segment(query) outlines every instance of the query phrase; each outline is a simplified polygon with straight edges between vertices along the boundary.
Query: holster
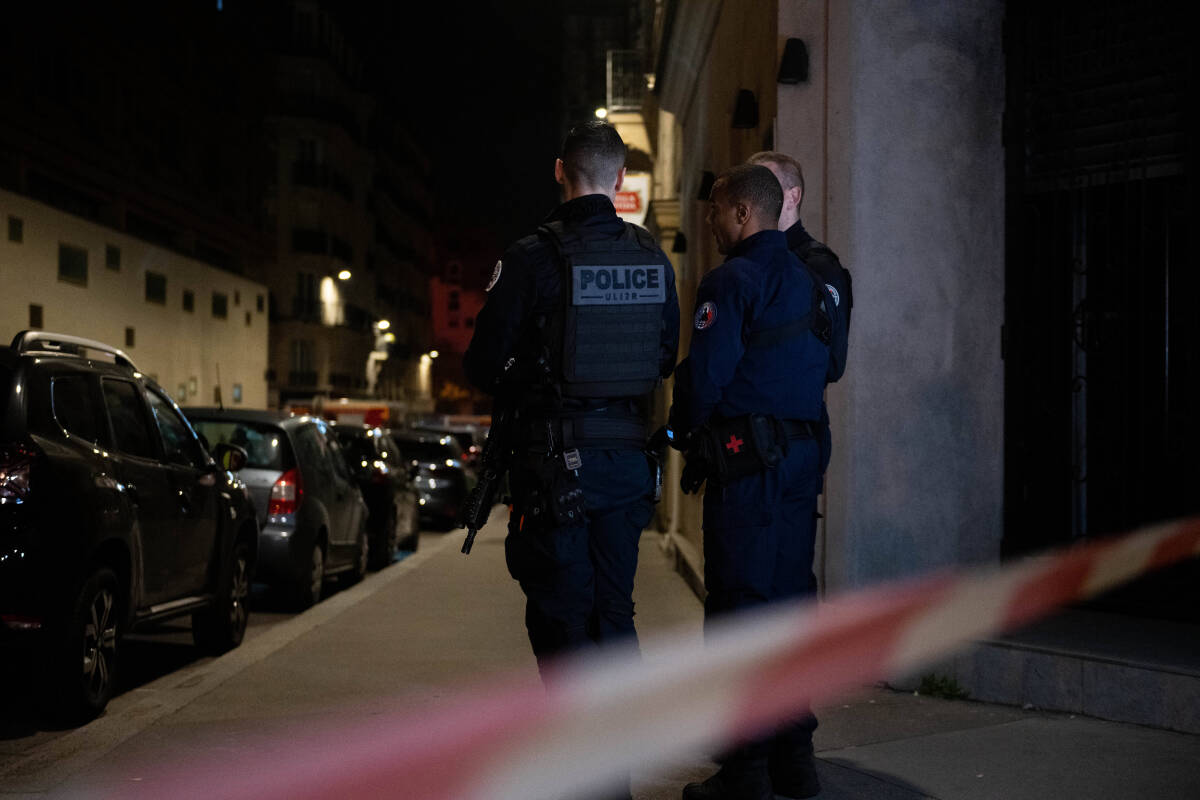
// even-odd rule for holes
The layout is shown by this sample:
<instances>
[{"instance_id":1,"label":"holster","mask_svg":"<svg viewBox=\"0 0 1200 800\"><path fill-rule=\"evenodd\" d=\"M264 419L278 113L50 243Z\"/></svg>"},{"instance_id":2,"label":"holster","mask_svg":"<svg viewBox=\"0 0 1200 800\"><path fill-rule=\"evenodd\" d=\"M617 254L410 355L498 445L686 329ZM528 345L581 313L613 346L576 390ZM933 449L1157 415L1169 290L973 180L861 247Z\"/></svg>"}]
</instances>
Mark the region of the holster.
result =
<instances>
[{"instance_id":1,"label":"holster","mask_svg":"<svg viewBox=\"0 0 1200 800\"><path fill-rule=\"evenodd\" d=\"M731 418L711 421L698 432L706 441L701 443L708 460L708 478L722 485L776 467L788 453L788 435L782 422L771 415L748 414Z\"/></svg>"}]
</instances>

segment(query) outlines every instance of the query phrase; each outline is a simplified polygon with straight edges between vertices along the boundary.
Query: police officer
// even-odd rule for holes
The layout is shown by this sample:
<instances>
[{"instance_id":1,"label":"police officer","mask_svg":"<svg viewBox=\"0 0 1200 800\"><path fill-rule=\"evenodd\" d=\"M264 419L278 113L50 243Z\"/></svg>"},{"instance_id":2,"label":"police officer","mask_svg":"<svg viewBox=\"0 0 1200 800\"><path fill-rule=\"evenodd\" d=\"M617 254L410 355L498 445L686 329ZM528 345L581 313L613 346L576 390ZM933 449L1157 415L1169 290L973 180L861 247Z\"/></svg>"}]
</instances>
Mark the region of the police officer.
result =
<instances>
[{"instance_id":1,"label":"police officer","mask_svg":"<svg viewBox=\"0 0 1200 800\"><path fill-rule=\"evenodd\" d=\"M675 367L680 316L672 265L645 229L623 222L615 213L614 198L624 179L626 147L613 126L592 120L570 129L554 169L566 199L535 232L511 245L497 264L463 364L469 379L486 392L517 392L518 440L508 478L514 501L505 545L508 567L527 597L525 623L540 668L552 656L581 646L634 636L632 591L640 534L653 513L654 475L645 452L650 394Z\"/></svg>"},{"instance_id":2,"label":"police officer","mask_svg":"<svg viewBox=\"0 0 1200 800\"><path fill-rule=\"evenodd\" d=\"M758 605L809 594L816 590L812 574L817 498L822 460L818 438L829 350L810 329L814 282L787 247L787 238L776 228L783 201L781 186L768 168L759 165L738 165L719 176L712 189L707 219L725 262L705 276L698 288L690 351L677 370L671 426L686 437L687 461L682 481L684 491L695 491L707 479L703 508L706 620ZM774 795L809 798L819 791L811 750L812 719L781 743L768 739L751 742L726 755L719 771L702 783L688 784L683 793L685 800L713 798L768 800Z\"/></svg>"}]
</instances>

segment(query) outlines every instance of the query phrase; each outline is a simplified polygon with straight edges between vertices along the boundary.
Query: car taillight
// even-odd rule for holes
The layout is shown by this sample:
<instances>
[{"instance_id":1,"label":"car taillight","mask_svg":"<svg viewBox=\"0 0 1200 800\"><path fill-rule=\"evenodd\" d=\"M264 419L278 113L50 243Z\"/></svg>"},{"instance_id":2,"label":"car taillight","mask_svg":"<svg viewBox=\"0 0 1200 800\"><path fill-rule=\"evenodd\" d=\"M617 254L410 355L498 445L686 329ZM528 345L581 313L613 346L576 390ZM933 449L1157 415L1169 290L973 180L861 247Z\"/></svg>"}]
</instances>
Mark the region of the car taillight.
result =
<instances>
[{"instance_id":1,"label":"car taillight","mask_svg":"<svg viewBox=\"0 0 1200 800\"><path fill-rule=\"evenodd\" d=\"M303 494L303 484L298 470L294 468L286 471L277 479L271 489L268 507L268 515L274 516L295 513Z\"/></svg>"},{"instance_id":2,"label":"car taillight","mask_svg":"<svg viewBox=\"0 0 1200 800\"><path fill-rule=\"evenodd\" d=\"M0 505L17 504L24 503L29 497L31 468L34 454L22 447L9 450L0 450Z\"/></svg>"}]
</instances>

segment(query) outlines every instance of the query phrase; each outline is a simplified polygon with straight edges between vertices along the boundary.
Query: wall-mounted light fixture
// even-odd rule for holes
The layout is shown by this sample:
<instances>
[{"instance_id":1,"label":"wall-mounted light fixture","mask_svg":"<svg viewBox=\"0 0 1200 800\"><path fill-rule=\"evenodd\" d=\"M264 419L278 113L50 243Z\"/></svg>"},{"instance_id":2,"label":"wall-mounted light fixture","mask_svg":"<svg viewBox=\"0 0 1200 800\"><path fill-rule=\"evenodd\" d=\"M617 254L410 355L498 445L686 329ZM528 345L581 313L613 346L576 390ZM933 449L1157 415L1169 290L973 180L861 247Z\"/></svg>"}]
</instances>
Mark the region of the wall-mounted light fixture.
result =
<instances>
[{"instance_id":1,"label":"wall-mounted light fixture","mask_svg":"<svg viewBox=\"0 0 1200 800\"><path fill-rule=\"evenodd\" d=\"M732 127L736 129L752 129L758 127L759 117L759 109L757 100L753 92L747 89L739 89L737 96L733 116Z\"/></svg>"},{"instance_id":2,"label":"wall-mounted light fixture","mask_svg":"<svg viewBox=\"0 0 1200 800\"><path fill-rule=\"evenodd\" d=\"M603 107L597 107L594 112L595 117L602 120L608 116L608 112L607 108Z\"/></svg>"},{"instance_id":3,"label":"wall-mounted light fixture","mask_svg":"<svg viewBox=\"0 0 1200 800\"><path fill-rule=\"evenodd\" d=\"M337 276L339 280L344 281L348 281L352 276L351 271L347 269L343 269L338 272Z\"/></svg>"},{"instance_id":4,"label":"wall-mounted light fixture","mask_svg":"<svg viewBox=\"0 0 1200 800\"><path fill-rule=\"evenodd\" d=\"M809 77L809 57L805 43L800 38L787 38L781 59L777 79L780 84L796 84L807 81Z\"/></svg>"}]
</instances>

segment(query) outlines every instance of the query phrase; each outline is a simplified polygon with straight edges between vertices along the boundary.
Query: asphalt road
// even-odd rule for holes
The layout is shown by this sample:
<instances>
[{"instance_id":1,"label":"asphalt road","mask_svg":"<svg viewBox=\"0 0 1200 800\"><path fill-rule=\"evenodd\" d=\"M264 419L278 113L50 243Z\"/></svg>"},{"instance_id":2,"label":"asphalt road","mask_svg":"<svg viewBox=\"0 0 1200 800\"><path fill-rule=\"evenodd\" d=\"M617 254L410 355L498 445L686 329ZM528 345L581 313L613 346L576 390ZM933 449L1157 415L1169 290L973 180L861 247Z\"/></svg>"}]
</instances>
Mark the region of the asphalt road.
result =
<instances>
[{"instance_id":1,"label":"asphalt road","mask_svg":"<svg viewBox=\"0 0 1200 800\"><path fill-rule=\"evenodd\" d=\"M193 646L190 617L183 617L124 638L122 642L120 683L106 713L115 713L137 701L140 688L164 676L212 658L202 654ZM30 676L18 664L0 664L0 773L9 764L21 759L33 750L72 731L75 727L65 727L44 712L39 696L29 690ZM263 584L256 584L252 590L249 622L243 646L301 613L290 608L286 600ZM419 548L434 545L446 536L462 536L461 529L448 532L422 530ZM326 585L325 600L340 591L339 582L335 580ZM402 551L397 556L397 562L412 554Z\"/></svg>"}]
</instances>

